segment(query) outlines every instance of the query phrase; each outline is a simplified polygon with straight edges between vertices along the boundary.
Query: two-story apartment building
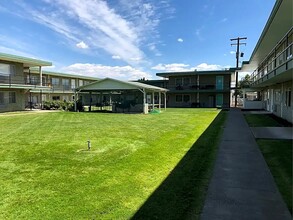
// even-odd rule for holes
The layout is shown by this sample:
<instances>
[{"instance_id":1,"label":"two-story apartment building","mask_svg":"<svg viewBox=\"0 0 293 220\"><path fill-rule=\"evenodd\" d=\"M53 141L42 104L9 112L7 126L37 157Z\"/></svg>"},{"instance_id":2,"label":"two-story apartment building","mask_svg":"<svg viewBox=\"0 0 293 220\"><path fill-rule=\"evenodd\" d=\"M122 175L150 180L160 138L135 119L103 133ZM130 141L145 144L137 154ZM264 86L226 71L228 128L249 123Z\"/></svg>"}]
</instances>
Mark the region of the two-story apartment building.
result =
<instances>
[{"instance_id":1,"label":"two-story apartment building","mask_svg":"<svg viewBox=\"0 0 293 220\"><path fill-rule=\"evenodd\" d=\"M0 112L25 110L25 108L42 108L43 101L55 100L70 101L75 101L74 92L75 88L97 81L98 78L77 75L43 70L43 67L52 65L51 62L3 53L0 53ZM80 94L80 99L87 94Z\"/></svg>"},{"instance_id":2,"label":"two-story apartment building","mask_svg":"<svg viewBox=\"0 0 293 220\"><path fill-rule=\"evenodd\" d=\"M164 84L169 91L167 93L167 106L170 107L214 107L225 108L230 107L231 95L231 82L232 74L234 74L234 70L230 69L228 70L202 71L173 72L158 73L155 75L168 79Z\"/></svg>"},{"instance_id":3,"label":"two-story apartment building","mask_svg":"<svg viewBox=\"0 0 293 220\"><path fill-rule=\"evenodd\" d=\"M293 11L293 5L292 0L277 0L269 18L251 56L249 61L243 62L242 71L252 71L249 91L257 91L259 95L259 101L261 105L255 105L256 103L244 99L244 108L259 108L264 109L292 123L293 111L292 105L293 101L292 92L293 84L292 80L293 76L293 19L292 15Z\"/></svg>"},{"instance_id":4,"label":"two-story apartment building","mask_svg":"<svg viewBox=\"0 0 293 220\"><path fill-rule=\"evenodd\" d=\"M99 80L98 78L78 75L58 72L46 71L44 70L42 73L43 80L42 81L43 85L49 86L49 89L44 90L34 89L29 91L26 98L27 102L27 106L31 106L38 107L41 105L42 101L54 100L69 101L74 101L75 99L74 94L74 90L77 88ZM39 82L38 72L36 68L29 68L25 73L26 78L27 82L33 83L34 84L38 84Z\"/></svg>"},{"instance_id":5,"label":"two-story apartment building","mask_svg":"<svg viewBox=\"0 0 293 220\"><path fill-rule=\"evenodd\" d=\"M44 90L49 88L43 85L42 78L42 67L47 66L51 66L52 64L51 62L29 58L18 56L2 53L0 53L0 112L24 110L26 103L26 96L30 90ZM24 71L32 67L36 67L36 75L40 80L36 83L28 82L25 75Z\"/></svg>"}]
</instances>

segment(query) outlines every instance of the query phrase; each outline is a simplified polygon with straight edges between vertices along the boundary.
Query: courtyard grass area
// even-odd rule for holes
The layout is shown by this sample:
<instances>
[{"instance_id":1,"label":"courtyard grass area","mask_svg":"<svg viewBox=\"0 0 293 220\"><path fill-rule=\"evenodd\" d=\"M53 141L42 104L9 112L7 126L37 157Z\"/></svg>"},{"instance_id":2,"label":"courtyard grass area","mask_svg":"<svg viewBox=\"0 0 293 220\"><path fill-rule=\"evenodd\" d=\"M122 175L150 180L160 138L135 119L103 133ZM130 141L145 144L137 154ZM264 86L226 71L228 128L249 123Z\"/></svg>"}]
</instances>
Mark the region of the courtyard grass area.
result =
<instances>
[{"instance_id":1,"label":"courtyard grass area","mask_svg":"<svg viewBox=\"0 0 293 220\"><path fill-rule=\"evenodd\" d=\"M201 209L211 173L219 138L225 118L225 113L215 109L169 109L165 112L151 115L133 114L79 113L64 112L4 114L0 116L0 219L152 219L175 219L198 218ZM87 140L90 140L92 149L87 151Z\"/></svg>"},{"instance_id":2,"label":"courtyard grass area","mask_svg":"<svg viewBox=\"0 0 293 220\"><path fill-rule=\"evenodd\" d=\"M244 114L246 120L250 127L282 127L282 124L281 124L270 116L269 114Z\"/></svg>"},{"instance_id":3,"label":"courtyard grass area","mask_svg":"<svg viewBox=\"0 0 293 220\"><path fill-rule=\"evenodd\" d=\"M292 140L272 140L258 139L257 142L261 150L275 180L280 192L281 193L286 204L292 215L292 195L293 197L292 190Z\"/></svg>"}]
</instances>

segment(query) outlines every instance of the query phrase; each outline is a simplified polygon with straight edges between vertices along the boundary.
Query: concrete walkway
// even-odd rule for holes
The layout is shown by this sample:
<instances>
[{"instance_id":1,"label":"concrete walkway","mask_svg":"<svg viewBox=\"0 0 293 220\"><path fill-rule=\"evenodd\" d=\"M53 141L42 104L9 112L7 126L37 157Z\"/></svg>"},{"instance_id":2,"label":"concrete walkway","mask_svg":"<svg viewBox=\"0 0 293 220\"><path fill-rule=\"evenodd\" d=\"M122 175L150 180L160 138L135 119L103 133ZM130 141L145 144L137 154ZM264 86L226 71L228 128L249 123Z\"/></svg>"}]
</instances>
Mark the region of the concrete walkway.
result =
<instances>
[{"instance_id":1,"label":"concrete walkway","mask_svg":"<svg viewBox=\"0 0 293 220\"><path fill-rule=\"evenodd\" d=\"M212 177L201 217L202 220L255 220L277 220L275 219L289 220L292 218L279 192L267 165L258 147L254 137L240 110L238 109L231 109L228 114L221 143L220 143L217 157Z\"/></svg>"}]
</instances>

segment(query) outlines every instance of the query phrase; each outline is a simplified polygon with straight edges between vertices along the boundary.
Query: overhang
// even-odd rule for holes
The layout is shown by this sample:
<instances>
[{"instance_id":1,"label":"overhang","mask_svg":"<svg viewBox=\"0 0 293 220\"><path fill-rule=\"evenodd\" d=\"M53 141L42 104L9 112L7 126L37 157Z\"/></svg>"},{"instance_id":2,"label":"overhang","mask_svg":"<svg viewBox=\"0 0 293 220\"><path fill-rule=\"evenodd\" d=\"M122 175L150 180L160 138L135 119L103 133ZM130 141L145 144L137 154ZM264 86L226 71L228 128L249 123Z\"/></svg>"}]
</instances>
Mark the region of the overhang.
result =
<instances>
[{"instance_id":1,"label":"overhang","mask_svg":"<svg viewBox=\"0 0 293 220\"><path fill-rule=\"evenodd\" d=\"M267 22L259 39L251 56L249 61L244 61L242 64L242 71L253 71L258 68L261 63L270 53L274 48L292 27L292 0L277 0Z\"/></svg>"},{"instance_id":2,"label":"overhang","mask_svg":"<svg viewBox=\"0 0 293 220\"><path fill-rule=\"evenodd\" d=\"M36 59L30 58L14 55L2 53L0 53L0 60L2 60L10 62L23 63L24 67L44 66L52 66L52 63L50 62Z\"/></svg>"},{"instance_id":3,"label":"overhang","mask_svg":"<svg viewBox=\"0 0 293 220\"><path fill-rule=\"evenodd\" d=\"M120 80L110 78L106 78L77 88L76 91L81 92L101 92L106 91L104 92L114 91L135 90L143 90L155 92L167 92L168 90L163 88L145 84L137 82L122 81Z\"/></svg>"}]
</instances>

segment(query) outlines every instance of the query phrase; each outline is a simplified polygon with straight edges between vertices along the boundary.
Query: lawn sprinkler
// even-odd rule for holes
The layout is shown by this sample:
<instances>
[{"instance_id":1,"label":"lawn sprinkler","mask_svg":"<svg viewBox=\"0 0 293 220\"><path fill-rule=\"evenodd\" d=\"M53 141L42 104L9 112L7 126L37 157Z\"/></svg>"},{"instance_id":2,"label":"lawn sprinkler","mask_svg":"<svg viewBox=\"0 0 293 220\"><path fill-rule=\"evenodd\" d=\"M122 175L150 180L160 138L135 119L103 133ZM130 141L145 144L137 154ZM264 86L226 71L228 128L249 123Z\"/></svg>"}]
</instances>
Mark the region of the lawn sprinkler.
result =
<instances>
[{"instance_id":1,"label":"lawn sprinkler","mask_svg":"<svg viewBox=\"0 0 293 220\"><path fill-rule=\"evenodd\" d=\"M90 152L91 147L91 143L90 140L87 141L88 145L88 149Z\"/></svg>"}]
</instances>

